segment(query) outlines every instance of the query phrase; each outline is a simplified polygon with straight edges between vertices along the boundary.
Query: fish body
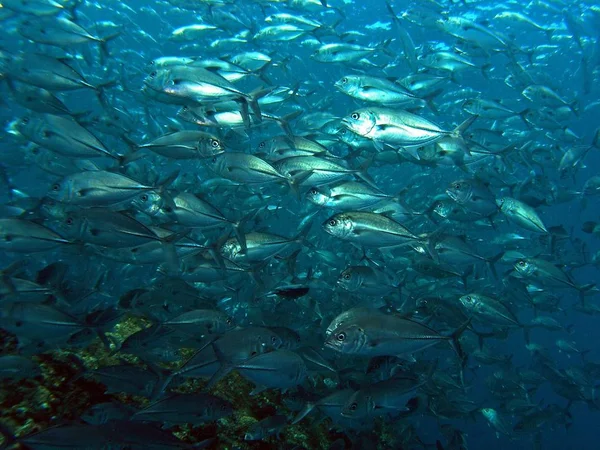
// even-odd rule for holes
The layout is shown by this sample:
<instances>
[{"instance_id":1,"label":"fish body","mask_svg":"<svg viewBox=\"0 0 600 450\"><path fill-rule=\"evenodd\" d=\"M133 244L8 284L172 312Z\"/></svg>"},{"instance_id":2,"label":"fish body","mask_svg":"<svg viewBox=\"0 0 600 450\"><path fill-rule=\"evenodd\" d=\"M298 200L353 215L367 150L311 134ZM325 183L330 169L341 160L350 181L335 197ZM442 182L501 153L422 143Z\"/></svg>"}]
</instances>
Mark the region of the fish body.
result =
<instances>
[{"instance_id":1,"label":"fish body","mask_svg":"<svg viewBox=\"0 0 600 450\"><path fill-rule=\"evenodd\" d=\"M408 244L408 243L418 241L419 237L415 235L401 224L381 214L357 211L340 213L335 214L323 223L323 227L326 232L337 238L358 244L368 246L389 247Z\"/></svg>"}]
</instances>

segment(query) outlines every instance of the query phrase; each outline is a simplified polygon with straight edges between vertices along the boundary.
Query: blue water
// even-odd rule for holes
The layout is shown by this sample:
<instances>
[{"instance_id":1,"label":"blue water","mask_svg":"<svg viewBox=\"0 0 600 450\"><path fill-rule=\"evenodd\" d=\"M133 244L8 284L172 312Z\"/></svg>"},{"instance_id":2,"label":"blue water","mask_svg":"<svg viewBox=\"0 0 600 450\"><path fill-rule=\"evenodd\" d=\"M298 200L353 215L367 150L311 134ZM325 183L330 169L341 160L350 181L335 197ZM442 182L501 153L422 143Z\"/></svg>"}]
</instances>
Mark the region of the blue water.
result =
<instances>
[{"instance_id":1,"label":"blue water","mask_svg":"<svg viewBox=\"0 0 600 450\"><path fill-rule=\"evenodd\" d=\"M355 43L373 47L391 38L390 51L398 55L396 66L389 68L392 58L381 50L368 59L384 68L357 69L343 63L320 63L311 58L319 44L307 44L304 37L289 42L259 43L251 41L230 51L215 52L208 47L214 39L234 36L237 31L229 30L207 33L195 50L184 50L181 43L167 40L173 29L199 21L211 23L208 8L200 2L198 8L185 10L165 2L129 1L83 2L77 9L77 22L93 33L103 34L102 21L113 21L121 30L121 36L107 44L111 56L102 61L95 44L83 44L61 50L76 60L90 83L115 79L116 85L105 90L110 104L125 111L134 123L127 136L138 145L158 137L156 126L148 123L147 109L161 132L195 128L175 118L180 106L157 103L141 94L148 62L162 56L192 56L202 58L224 58L243 51L259 50L272 56L275 65L265 71L273 86L300 87L298 104L306 113L321 111L344 117L357 108L367 105L338 92L332 85L349 73L401 79L414 72L402 56L400 43L383 1L332 3L346 15L335 30L340 33L352 30L364 33ZM477 22L496 34L505 31L494 16L504 10L519 11L540 24L554 29L551 41L544 33L520 32L512 41L515 46L546 54L547 58L529 61L521 54L515 57L527 70L544 75L543 79L564 99L578 99L580 114L560 122L579 137L572 140L554 140L545 135L549 130L527 128L521 123L479 118L473 128L507 130L503 143L507 146L532 141L534 146L559 146L558 155L576 145L590 145L598 125L598 96L600 7L590 2L533 2L527 5L516 2L441 2L444 15L458 16ZM500 101L515 111L538 107L503 81L508 74L506 53L469 57L469 49L443 30L401 20L414 42L416 55L426 55L434 49L448 51L463 47L467 58L492 67L488 80L476 68L459 75L455 83L444 84L444 92L433 101L444 105L440 116L427 109L418 112L449 131L469 116L461 107L462 101L473 97L473 93L456 94L459 101L444 103L443 97L466 87L478 91L481 98ZM558 338L575 342L580 350L589 350L584 361L600 362L598 318L575 311L579 299L575 290L546 288L560 297L560 310L548 313L564 326L572 326L573 333L532 329L530 341L548 349L558 370L583 366L581 357L560 352L554 343ZM443 196L447 184L456 179L470 176L459 168L446 166L429 167L409 163L372 166L368 172L382 191L392 195L408 187L407 202L419 212L428 208L436 195ZM135 267L60 249L52 252L25 255L7 251L0 254L2 267L25 257L32 272L58 259L73 266L72 277L83 277L86 270L97 273L100 263L109 274L101 289L116 299L130 289L143 287L157 272L157 267ZM572 240L582 240L586 249L585 264L571 273L577 284L596 283L599 271L592 258L599 249L598 237L581 231L583 222L599 220L598 197L589 197L583 209L580 195L567 202L542 206L536 209L547 227L562 225ZM414 424L422 441L432 446L441 437L439 425L448 423L465 432L470 449L533 449L532 434L499 437L479 413L457 420L438 419L430 413L416 414L406 420ZM57 177L40 169L31 157L25 156L27 141L5 131L0 141L1 161L12 184L30 198L43 198ZM541 449L598 449L597 407L576 399L569 410L573 418L569 430L558 424L541 427ZM309 236L322 249L341 253L333 268L304 248L298 259L297 273L305 274L310 268L324 278L319 280L334 287L338 275L347 265L359 263L361 252L323 232L319 226L330 214L324 210L317 215ZM315 210L303 197L296 199L292 193L274 189L260 201L265 205L280 205L289 211L268 220L269 231L291 237L302 218ZM254 24L250 35L265 25L263 16L279 12L289 12L331 24L341 17L337 12L316 7L308 11L274 3L261 9L260 2L242 1L213 8L240 12ZM163 177L179 168L181 179L196 180L182 188L194 193L203 181L216 177L201 162L171 161L151 155L139 162L141 174L151 169ZM483 366L470 359L465 372L468 398L480 407L492 407L498 410L512 426L519 418L503 412L501 403L491 395L484 381L500 368L496 366ZM556 161L547 163L542 171L554 184L558 192L581 191L587 179L599 173L600 157L598 149L593 147L571 176L560 178ZM26 15L18 13L2 22L0 48L9 55L50 51L50 47L25 40L16 29ZM505 355L512 355L513 368L528 368L532 358L520 330L512 330L506 340L492 340L490 345ZM498 229L456 229L456 233L473 237L486 255L503 249L487 247L487 240L500 233L517 232L531 238L536 235L500 219ZM72 111L102 114L102 108L92 91L84 90L56 93ZM262 315L252 315L254 288L250 281L242 287L238 310L230 312L240 327L260 323ZM6 83L1 84L1 122L9 131L11 122L29 113L15 102ZM314 324L315 316L281 317L282 324L302 331L302 337L311 342L325 328ZM211 195L214 206L229 212L248 212L233 189ZM545 381L530 399L534 404L567 406L567 400L554 392L550 383ZM275 127L252 130L242 144L243 151L255 152L259 142L282 132ZM91 126L87 126L111 151L123 153L130 151L123 141ZM518 181L542 173L540 166L529 167L525 162L517 160L510 175ZM337 294L320 292L314 296L330 317L343 311L331 305ZM582 51L575 43L576 38L564 24L567 15L580 22ZM391 4L399 16L422 2L396 2ZM250 78L235 85L248 92L265 82ZM433 354L450 359L450 351L424 351L415 357L429 360ZM287 274L282 267L275 275L262 272L268 285ZM519 318L525 323L534 317L531 308L519 308ZM510 277L511 264L500 263L497 268L501 278ZM365 27L379 21L390 25L389 30L371 30ZM350 153L344 145L337 145L330 151L341 157ZM591 91L585 94L583 84L585 70L591 79ZM549 258L568 273L570 261ZM498 195L510 193L495 182L491 190ZM336 42L343 38L327 35L320 37L323 43ZM524 135L522 141L509 131L515 125ZM218 297L232 296L230 291L223 287ZM436 226L428 223L421 232L431 232ZM599 301L593 294L585 299L591 303ZM305 134L312 130L297 130L292 122L292 130ZM226 128L211 130L225 136ZM333 362L338 357L330 352L327 357ZM2 192L4 204L10 199ZM271 448L280 448L270 440Z\"/></svg>"}]
</instances>

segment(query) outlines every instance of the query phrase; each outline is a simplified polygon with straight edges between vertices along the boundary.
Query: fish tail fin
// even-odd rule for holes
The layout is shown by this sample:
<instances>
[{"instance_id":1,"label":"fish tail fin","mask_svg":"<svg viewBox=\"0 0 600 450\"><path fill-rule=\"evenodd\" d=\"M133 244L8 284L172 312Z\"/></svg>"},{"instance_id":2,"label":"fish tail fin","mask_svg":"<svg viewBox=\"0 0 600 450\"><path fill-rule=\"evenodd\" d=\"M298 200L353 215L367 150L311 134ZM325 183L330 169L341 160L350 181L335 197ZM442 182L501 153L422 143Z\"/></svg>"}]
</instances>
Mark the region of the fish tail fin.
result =
<instances>
[{"instance_id":1,"label":"fish tail fin","mask_svg":"<svg viewBox=\"0 0 600 450\"><path fill-rule=\"evenodd\" d=\"M331 9L332 9L337 13L344 19L348 18L347 17L344 11L341 9L337 7L331 7Z\"/></svg>"},{"instance_id":2,"label":"fish tail fin","mask_svg":"<svg viewBox=\"0 0 600 450\"><path fill-rule=\"evenodd\" d=\"M372 164L375 156L373 156L363 162L358 168L355 174L359 179L363 181L371 187L378 190L379 189L375 182L372 178L367 172L367 171Z\"/></svg>"},{"instance_id":3,"label":"fish tail fin","mask_svg":"<svg viewBox=\"0 0 600 450\"><path fill-rule=\"evenodd\" d=\"M592 142L592 146L597 149L600 149L600 127L596 129L594 137Z\"/></svg>"},{"instance_id":4,"label":"fish tail fin","mask_svg":"<svg viewBox=\"0 0 600 450\"><path fill-rule=\"evenodd\" d=\"M305 181L313 174L313 170L308 170L299 173L291 177L286 178L291 191L294 193L297 199L300 199L300 185Z\"/></svg>"},{"instance_id":5,"label":"fish tail fin","mask_svg":"<svg viewBox=\"0 0 600 450\"><path fill-rule=\"evenodd\" d=\"M169 175L159 183L158 188L161 192L166 191L176 180L179 176L180 172L179 168Z\"/></svg>"},{"instance_id":6,"label":"fish tail fin","mask_svg":"<svg viewBox=\"0 0 600 450\"><path fill-rule=\"evenodd\" d=\"M481 67L481 72L483 76L486 80L489 80L490 78L490 73L493 69L493 65L488 63L489 64L483 64Z\"/></svg>"},{"instance_id":7,"label":"fish tail fin","mask_svg":"<svg viewBox=\"0 0 600 450\"><path fill-rule=\"evenodd\" d=\"M311 214L310 214L303 219L298 228L295 236L293 240L300 242L303 245L305 245L307 237L312 226L314 217L318 214L319 211L317 211Z\"/></svg>"},{"instance_id":8,"label":"fish tail fin","mask_svg":"<svg viewBox=\"0 0 600 450\"><path fill-rule=\"evenodd\" d=\"M68 15L71 20L72 21L76 23L78 22L77 9L83 2L83 0L75 0L69 5L65 5L64 8Z\"/></svg>"},{"instance_id":9,"label":"fish tail fin","mask_svg":"<svg viewBox=\"0 0 600 450\"><path fill-rule=\"evenodd\" d=\"M421 98L435 115L439 115L439 110L437 106L434 102L433 100L444 91L440 88L430 93L423 97Z\"/></svg>"},{"instance_id":10,"label":"fish tail fin","mask_svg":"<svg viewBox=\"0 0 600 450\"><path fill-rule=\"evenodd\" d=\"M298 413L294 418L291 423L291 425L294 425L301 421L304 418L311 412L312 412L316 405L315 404L311 402L307 402L306 404Z\"/></svg>"},{"instance_id":11,"label":"fish tail fin","mask_svg":"<svg viewBox=\"0 0 600 450\"><path fill-rule=\"evenodd\" d=\"M460 338L464 332L464 331L468 329L471 323L472 318L470 318L464 323L450 335L450 344L453 349L456 353L461 361L462 366L465 367L467 357L460 343Z\"/></svg>"},{"instance_id":12,"label":"fish tail fin","mask_svg":"<svg viewBox=\"0 0 600 450\"><path fill-rule=\"evenodd\" d=\"M219 381L225 377L234 370L234 366L230 364L221 364L220 368L215 372L208 382L204 388L205 391L212 389Z\"/></svg>"},{"instance_id":13,"label":"fish tail fin","mask_svg":"<svg viewBox=\"0 0 600 450\"><path fill-rule=\"evenodd\" d=\"M504 251L501 251L501 252L491 258L487 259L486 262L491 272L495 279L498 279L498 276L495 265L504 255Z\"/></svg>"},{"instance_id":14,"label":"fish tail fin","mask_svg":"<svg viewBox=\"0 0 600 450\"><path fill-rule=\"evenodd\" d=\"M590 283L590 284L581 285L576 287L579 292L579 296L582 306L586 305L585 304L585 295L590 292L595 291L599 291L594 283Z\"/></svg>"},{"instance_id":15,"label":"fish tail fin","mask_svg":"<svg viewBox=\"0 0 600 450\"><path fill-rule=\"evenodd\" d=\"M477 115L472 115L466 119L461 123L452 131L452 135L457 137L461 137L468 128L476 121L479 116Z\"/></svg>"},{"instance_id":16,"label":"fish tail fin","mask_svg":"<svg viewBox=\"0 0 600 450\"><path fill-rule=\"evenodd\" d=\"M233 231L235 236L239 243L243 252L247 251L247 247L244 229L247 225L249 223L256 217L260 210L255 210L247 214L243 217L237 222L232 223Z\"/></svg>"},{"instance_id":17,"label":"fish tail fin","mask_svg":"<svg viewBox=\"0 0 600 450\"><path fill-rule=\"evenodd\" d=\"M376 47L388 55L388 56L395 57L396 55L394 52L389 49L389 46L393 40L392 38L383 41Z\"/></svg>"},{"instance_id":18,"label":"fish tail fin","mask_svg":"<svg viewBox=\"0 0 600 450\"><path fill-rule=\"evenodd\" d=\"M112 34L106 36L97 40L98 43L102 54L104 59L108 58L110 55L108 48L108 43L113 40L120 36L122 33L120 30Z\"/></svg>"},{"instance_id":19,"label":"fish tail fin","mask_svg":"<svg viewBox=\"0 0 600 450\"><path fill-rule=\"evenodd\" d=\"M255 122L258 123L262 122L262 115L258 101L261 98L265 96L273 90L272 88L262 89L264 88L260 88L253 91L246 97L244 97L245 102L242 102L242 107L243 109L245 104L245 112L247 113L249 108L254 116L255 118ZM250 122L247 114L244 122L246 123L246 118L248 123L246 127L249 127ZM241 112L244 118L244 111Z\"/></svg>"},{"instance_id":20,"label":"fish tail fin","mask_svg":"<svg viewBox=\"0 0 600 450\"><path fill-rule=\"evenodd\" d=\"M297 110L282 117L277 117L273 116L273 119L277 122L284 132L288 137L293 138L294 135L289 124L290 121L300 116L304 112L301 110Z\"/></svg>"},{"instance_id":21,"label":"fish tail fin","mask_svg":"<svg viewBox=\"0 0 600 450\"><path fill-rule=\"evenodd\" d=\"M101 105L105 109L109 107L108 101L106 97L105 90L109 88L117 86L117 80L108 80L91 87L96 91L96 96L98 100Z\"/></svg>"},{"instance_id":22,"label":"fish tail fin","mask_svg":"<svg viewBox=\"0 0 600 450\"><path fill-rule=\"evenodd\" d=\"M297 257L300 253L302 249L296 249L290 256L283 258L285 261L288 272L292 277L296 277L296 265Z\"/></svg>"},{"instance_id":23,"label":"fish tail fin","mask_svg":"<svg viewBox=\"0 0 600 450\"><path fill-rule=\"evenodd\" d=\"M591 350L592 349L588 349L580 352L580 357L582 358L582 362L585 363L586 361L586 356Z\"/></svg>"},{"instance_id":24,"label":"fish tail fin","mask_svg":"<svg viewBox=\"0 0 600 450\"><path fill-rule=\"evenodd\" d=\"M580 103L579 99L576 99L568 105L570 110L572 111L575 116L579 117L580 115Z\"/></svg>"},{"instance_id":25,"label":"fish tail fin","mask_svg":"<svg viewBox=\"0 0 600 450\"><path fill-rule=\"evenodd\" d=\"M525 342L528 346L530 343L530 334L531 326L527 325L523 325L523 330Z\"/></svg>"},{"instance_id":26,"label":"fish tail fin","mask_svg":"<svg viewBox=\"0 0 600 450\"><path fill-rule=\"evenodd\" d=\"M162 383L157 383L155 386L150 398L151 402L156 402L160 398L167 388L169 386L176 376L176 372L172 372L166 377L162 381Z\"/></svg>"},{"instance_id":27,"label":"fish tail fin","mask_svg":"<svg viewBox=\"0 0 600 450\"><path fill-rule=\"evenodd\" d=\"M174 233L170 235L165 238L161 238L158 240L162 243L165 260L165 267L168 273L174 274L179 272L180 269L179 264L179 260L176 249L175 243L185 237L190 233L191 229L187 229L180 232Z\"/></svg>"}]
</instances>

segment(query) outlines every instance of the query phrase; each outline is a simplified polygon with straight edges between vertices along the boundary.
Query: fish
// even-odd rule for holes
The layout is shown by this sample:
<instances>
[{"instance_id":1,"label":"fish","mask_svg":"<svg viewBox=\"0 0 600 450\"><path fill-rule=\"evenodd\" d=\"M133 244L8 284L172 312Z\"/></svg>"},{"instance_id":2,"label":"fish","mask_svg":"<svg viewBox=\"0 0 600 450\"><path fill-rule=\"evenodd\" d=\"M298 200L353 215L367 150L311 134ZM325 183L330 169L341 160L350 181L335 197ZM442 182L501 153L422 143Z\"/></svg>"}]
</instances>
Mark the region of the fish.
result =
<instances>
[{"instance_id":1,"label":"fish","mask_svg":"<svg viewBox=\"0 0 600 450\"><path fill-rule=\"evenodd\" d=\"M334 214L321 225L326 232L339 239L346 240L359 245L385 247L390 247L409 244L420 241L422 238L414 234L401 224L389 218L382 214L358 211L353 211Z\"/></svg>"},{"instance_id":2,"label":"fish","mask_svg":"<svg viewBox=\"0 0 600 450\"><path fill-rule=\"evenodd\" d=\"M204 393L194 394L173 395L158 401L139 411L132 415L131 420L135 421L152 422L165 422L174 424L181 423L190 423L196 425L217 420L233 413L232 405L228 402L213 395Z\"/></svg>"},{"instance_id":3,"label":"fish","mask_svg":"<svg viewBox=\"0 0 600 450\"><path fill-rule=\"evenodd\" d=\"M423 350L440 342L450 342L460 354L460 348L457 344L457 339L464 331L468 322L460 328L451 336L445 336L418 322L391 315L386 315L376 311L370 313L362 314L334 327L330 326L333 330L327 339L325 345L341 353L368 356L387 356L408 354Z\"/></svg>"},{"instance_id":4,"label":"fish","mask_svg":"<svg viewBox=\"0 0 600 450\"><path fill-rule=\"evenodd\" d=\"M497 198L496 201L500 209L505 215L525 229L531 231L541 233L548 233L547 229L535 210L528 205L516 199L507 197Z\"/></svg>"}]
</instances>

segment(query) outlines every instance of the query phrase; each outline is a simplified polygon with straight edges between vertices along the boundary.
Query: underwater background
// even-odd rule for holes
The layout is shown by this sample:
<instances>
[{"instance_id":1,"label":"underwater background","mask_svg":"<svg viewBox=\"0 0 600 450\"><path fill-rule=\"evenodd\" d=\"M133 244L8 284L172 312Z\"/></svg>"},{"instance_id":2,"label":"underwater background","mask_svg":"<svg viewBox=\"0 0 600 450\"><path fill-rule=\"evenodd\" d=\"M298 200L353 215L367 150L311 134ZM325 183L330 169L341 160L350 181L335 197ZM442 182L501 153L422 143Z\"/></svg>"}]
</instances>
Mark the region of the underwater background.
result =
<instances>
[{"instance_id":1,"label":"underwater background","mask_svg":"<svg viewBox=\"0 0 600 450\"><path fill-rule=\"evenodd\" d=\"M0 433L7 448L424 449L597 449L600 369L598 276L600 167L599 36L600 6L590 1L305 1L110 1L0 0L1 181L0 186Z\"/></svg>"}]
</instances>

